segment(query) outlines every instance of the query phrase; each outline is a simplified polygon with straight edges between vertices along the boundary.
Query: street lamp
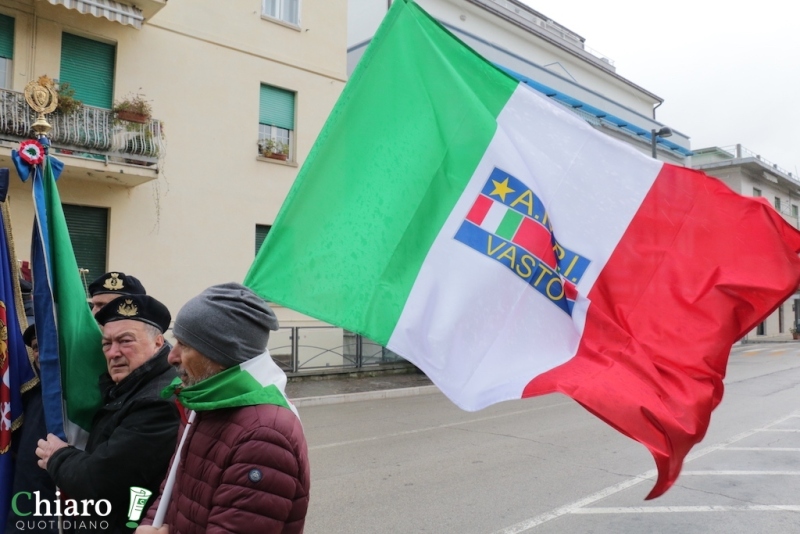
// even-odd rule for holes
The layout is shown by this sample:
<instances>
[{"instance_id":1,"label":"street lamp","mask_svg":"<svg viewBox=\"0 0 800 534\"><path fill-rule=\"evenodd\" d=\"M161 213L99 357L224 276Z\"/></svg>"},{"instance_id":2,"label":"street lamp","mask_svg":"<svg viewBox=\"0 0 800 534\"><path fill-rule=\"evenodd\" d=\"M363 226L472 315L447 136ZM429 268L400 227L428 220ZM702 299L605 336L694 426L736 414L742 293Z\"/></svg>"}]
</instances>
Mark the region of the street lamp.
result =
<instances>
[{"instance_id":1,"label":"street lamp","mask_svg":"<svg viewBox=\"0 0 800 534\"><path fill-rule=\"evenodd\" d=\"M651 132L651 141L652 157L657 158L656 152L657 142L657 137L667 137L671 136L673 132L670 128L665 126L658 130L652 129Z\"/></svg>"}]
</instances>

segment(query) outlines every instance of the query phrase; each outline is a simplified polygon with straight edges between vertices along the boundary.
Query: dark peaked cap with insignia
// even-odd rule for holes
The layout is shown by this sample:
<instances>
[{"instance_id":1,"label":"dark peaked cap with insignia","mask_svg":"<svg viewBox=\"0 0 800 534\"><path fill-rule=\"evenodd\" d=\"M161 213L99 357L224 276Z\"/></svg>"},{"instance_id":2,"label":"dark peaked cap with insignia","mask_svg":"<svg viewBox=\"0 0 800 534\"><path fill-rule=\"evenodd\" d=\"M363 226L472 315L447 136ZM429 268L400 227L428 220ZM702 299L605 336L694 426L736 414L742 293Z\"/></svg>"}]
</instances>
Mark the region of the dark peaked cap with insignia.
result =
<instances>
[{"instance_id":1,"label":"dark peaked cap with insignia","mask_svg":"<svg viewBox=\"0 0 800 534\"><path fill-rule=\"evenodd\" d=\"M145 295L122 295L109 302L95 316L96 321L101 325L114 321L125 320L133 320L143 322L156 327L163 333L170 327L171 315L166 306L151 296Z\"/></svg>"},{"instance_id":2,"label":"dark peaked cap with insignia","mask_svg":"<svg viewBox=\"0 0 800 534\"><path fill-rule=\"evenodd\" d=\"M116 271L105 273L89 284L88 289L90 296L110 293L122 295L142 295L146 294L146 290L138 279L121 272Z\"/></svg>"}]
</instances>

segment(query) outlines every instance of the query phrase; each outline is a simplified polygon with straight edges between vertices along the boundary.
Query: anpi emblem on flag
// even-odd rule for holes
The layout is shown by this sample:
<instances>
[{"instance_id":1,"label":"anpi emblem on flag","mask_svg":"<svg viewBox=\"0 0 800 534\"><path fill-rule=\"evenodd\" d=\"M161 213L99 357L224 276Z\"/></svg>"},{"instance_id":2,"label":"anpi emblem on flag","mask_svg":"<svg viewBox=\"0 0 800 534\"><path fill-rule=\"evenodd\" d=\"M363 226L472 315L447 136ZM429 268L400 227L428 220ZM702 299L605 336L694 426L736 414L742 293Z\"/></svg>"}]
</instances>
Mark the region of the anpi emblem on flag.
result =
<instances>
[{"instance_id":1,"label":"anpi emblem on flag","mask_svg":"<svg viewBox=\"0 0 800 534\"><path fill-rule=\"evenodd\" d=\"M589 260L559 244L554 235L552 225L542 202L524 183L498 168L494 168L455 236L456 239L478 252L499 262L564 311L571 315L577 293L576 285L580 280L589 264Z\"/></svg>"}]
</instances>

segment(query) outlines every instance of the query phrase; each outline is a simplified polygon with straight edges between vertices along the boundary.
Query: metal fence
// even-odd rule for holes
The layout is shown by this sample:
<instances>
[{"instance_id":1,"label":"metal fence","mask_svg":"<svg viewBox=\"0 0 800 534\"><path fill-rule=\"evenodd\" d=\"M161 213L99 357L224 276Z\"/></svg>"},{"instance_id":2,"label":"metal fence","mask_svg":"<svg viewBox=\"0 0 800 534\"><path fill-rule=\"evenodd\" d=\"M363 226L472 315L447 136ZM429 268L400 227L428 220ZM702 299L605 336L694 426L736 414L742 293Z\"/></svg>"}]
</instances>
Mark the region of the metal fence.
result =
<instances>
[{"instance_id":1,"label":"metal fence","mask_svg":"<svg viewBox=\"0 0 800 534\"><path fill-rule=\"evenodd\" d=\"M355 370L378 365L405 361L398 355L375 342L355 333L332 326L304 326L302 327L283 327L271 333L268 347L275 362L288 373L312 373L322 370Z\"/></svg>"},{"instance_id":2,"label":"metal fence","mask_svg":"<svg viewBox=\"0 0 800 534\"><path fill-rule=\"evenodd\" d=\"M165 150L163 122L154 119L142 124L132 122L115 120L114 113L110 110L84 105L73 113L63 114L56 112L46 117L53 127L49 136L56 153L60 153L94 159L145 165L151 165L156 163ZM31 125L36 121L36 115L27 104L23 93L0 88L0 137L15 140L31 138Z\"/></svg>"}]
</instances>

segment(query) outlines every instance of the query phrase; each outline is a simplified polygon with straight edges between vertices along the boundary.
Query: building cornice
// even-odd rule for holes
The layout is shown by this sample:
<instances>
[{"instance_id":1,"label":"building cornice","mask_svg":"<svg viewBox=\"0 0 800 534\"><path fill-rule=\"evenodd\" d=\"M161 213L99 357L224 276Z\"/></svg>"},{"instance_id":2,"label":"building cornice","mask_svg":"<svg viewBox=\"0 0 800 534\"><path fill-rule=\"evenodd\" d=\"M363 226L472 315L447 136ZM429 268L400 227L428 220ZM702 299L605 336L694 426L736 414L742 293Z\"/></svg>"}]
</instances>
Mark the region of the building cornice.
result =
<instances>
[{"instance_id":1,"label":"building cornice","mask_svg":"<svg viewBox=\"0 0 800 534\"><path fill-rule=\"evenodd\" d=\"M520 17L516 18L509 12L501 8L489 0L465 0L469 3L475 5L518 27L538 37L552 45L596 67L613 78L651 98L660 104L665 101L660 97L616 73L612 67L601 59L584 50L572 45L529 22ZM538 17L551 20L536 11L514 0L508 0L528 12ZM579 39L584 39L576 34Z\"/></svg>"}]
</instances>

